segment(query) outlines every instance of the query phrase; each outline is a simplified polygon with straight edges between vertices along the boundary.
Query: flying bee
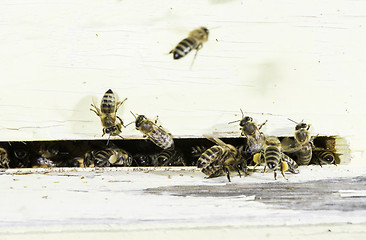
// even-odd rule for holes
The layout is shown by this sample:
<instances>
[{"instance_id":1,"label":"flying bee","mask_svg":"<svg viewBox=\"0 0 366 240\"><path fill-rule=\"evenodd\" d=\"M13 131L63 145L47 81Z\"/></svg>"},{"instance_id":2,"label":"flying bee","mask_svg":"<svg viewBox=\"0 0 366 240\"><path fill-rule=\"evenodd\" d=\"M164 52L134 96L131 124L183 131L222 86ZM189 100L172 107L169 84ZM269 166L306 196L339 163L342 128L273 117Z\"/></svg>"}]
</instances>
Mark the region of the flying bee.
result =
<instances>
[{"instance_id":1,"label":"flying bee","mask_svg":"<svg viewBox=\"0 0 366 240\"><path fill-rule=\"evenodd\" d=\"M89 166L93 164L97 167L110 167L111 165L124 166L131 166L132 164L132 156L126 151L122 149L118 148L107 148L107 149L96 151L87 152L84 157L84 166L88 167Z\"/></svg>"},{"instance_id":2,"label":"flying bee","mask_svg":"<svg viewBox=\"0 0 366 240\"><path fill-rule=\"evenodd\" d=\"M263 163L262 158L268 168L274 172L274 177L276 181L277 175L276 171L279 170L284 178L286 179L284 172L289 171L292 173L299 173L295 170L298 166L295 161L285 154L283 153L280 140L276 137L267 137L265 141L264 147L261 153L254 154L254 161L256 164L253 169L261 163Z\"/></svg>"},{"instance_id":3,"label":"flying bee","mask_svg":"<svg viewBox=\"0 0 366 240\"><path fill-rule=\"evenodd\" d=\"M339 154L337 154L332 151L327 149L315 148L314 150L313 148L314 158L312 159L312 163L317 164L321 165L319 166L325 165L332 164L336 165L336 157L337 159Z\"/></svg>"},{"instance_id":4,"label":"flying bee","mask_svg":"<svg viewBox=\"0 0 366 240\"><path fill-rule=\"evenodd\" d=\"M103 132L102 136L106 135L104 134L108 134L111 136L119 136L122 138L119 134L120 134L122 130L122 126L126 127L123 123L122 119L116 115L118 108L128 99L126 98L121 102L117 100L117 98L111 89L109 89L104 95L101 101L101 103L100 108L93 104L90 105L94 108L89 109L97 114L96 115L100 117L103 128Z\"/></svg>"},{"instance_id":5,"label":"flying bee","mask_svg":"<svg viewBox=\"0 0 366 240\"><path fill-rule=\"evenodd\" d=\"M191 65L192 66L195 59L199 50L203 47L203 43L207 41L208 40L209 30L205 27L201 27L199 28L194 30L190 32L188 37L179 42L177 46L169 52L169 54L173 54L173 58L176 60L182 58L194 49L196 49L196 52Z\"/></svg>"},{"instance_id":6,"label":"flying bee","mask_svg":"<svg viewBox=\"0 0 366 240\"><path fill-rule=\"evenodd\" d=\"M131 112L132 114L135 118L135 125L136 129L143 133L143 137L146 137L151 140L154 144L163 149L174 149L174 142L171 134L169 133L164 129L160 126L157 125L157 118L154 122L149 119L148 119L143 115L137 115L137 116Z\"/></svg>"},{"instance_id":7,"label":"flying bee","mask_svg":"<svg viewBox=\"0 0 366 240\"><path fill-rule=\"evenodd\" d=\"M182 153L175 150L173 150L165 149L158 154L157 159L159 166L186 166L186 164Z\"/></svg>"},{"instance_id":8,"label":"flying bee","mask_svg":"<svg viewBox=\"0 0 366 240\"><path fill-rule=\"evenodd\" d=\"M208 176L208 178L218 177L226 174L227 178L229 182L231 181L230 176L230 170L236 170L241 177L240 170L243 170L246 174L246 166L245 159L242 158L240 153L237 148L229 144L224 143L223 141L217 138L206 137L210 140L217 144L208 149L199 157L197 165L200 168L202 168L202 172Z\"/></svg>"},{"instance_id":9,"label":"flying bee","mask_svg":"<svg viewBox=\"0 0 366 240\"><path fill-rule=\"evenodd\" d=\"M267 120L263 123L259 125L258 125L254 122L252 117L248 116L244 116L242 109L240 109L242 115L242 119L237 121L229 122L229 124L234 123L240 121L239 126L240 124L241 136L242 136L246 137L247 141L247 146L245 150L246 155L247 154L252 154L252 155L261 151L264 145L265 138L264 134L259 130L266 124Z\"/></svg>"},{"instance_id":10,"label":"flying bee","mask_svg":"<svg viewBox=\"0 0 366 240\"><path fill-rule=\"evenodd\" d=\"M4 168L10 168L9 165L10 163L10 159L8 157L8 153L6 149L0 147L0 166Z\"/></svg>"},{"instance_id":11,"label":"flying bee","mask_svg":"<svg viewBox=\"0 0 366 240\"><path fill-rule=\"evenodd\" d=\"M307 124L303 122L298 123L290 119L289 120L296 123L294 138L295 138L295 145L292 149L290 148L285 151L288 152L295 152L296 156L296 160L299 165L308 165L310 162L312 158L312 141L310 133L308 130L310 129L310 125Z\"/></svg>"}]
</instances>

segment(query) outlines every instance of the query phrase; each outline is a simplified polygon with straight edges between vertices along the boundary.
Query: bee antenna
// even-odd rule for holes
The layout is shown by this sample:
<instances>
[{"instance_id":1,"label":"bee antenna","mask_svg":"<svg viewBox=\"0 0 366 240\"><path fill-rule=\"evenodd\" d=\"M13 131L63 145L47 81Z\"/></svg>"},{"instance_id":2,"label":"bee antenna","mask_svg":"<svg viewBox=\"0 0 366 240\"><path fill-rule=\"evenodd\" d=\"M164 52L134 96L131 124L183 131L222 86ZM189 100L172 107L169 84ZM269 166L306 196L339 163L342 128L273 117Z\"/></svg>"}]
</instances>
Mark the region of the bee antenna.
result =
<instances>
[{"instance_id":1,"label":"bee antenna","mask_svg":"<svg viewBox=\"0 0 366 240\"><path fill-rule=\"evenodd\" d=\"M130 110L131 114L136 118L134 119L137 119L136 115L131 111Z\"/></svg>"},{"instance_id":2,"label":"bee antenna","mask_svg":"<svg viewBox=\"0 0 366 240\"><path fill-rule=\"evenodd\" d=\"M135 122L133 121L124 126L125 128L131 124Z\"/></svg>"},{"instance_id":3,"label":"bee antenna","mask_svg":"<svg viewBox=\"0 0 366 240\"><path fill-rule=\"evenodd\" d=\"M230 124L235 123L240 121L242 120L234 120L236 121L232 121L227 124Z\"/></svg>"},{"instance_id":4,"label":"bee antenna","mask_svg":"<svg viewBox=\"0 0 366 240\"><path fill-rule=\"evenodd\" d=\"M106 144L108 147L109 143L111 134L110 133Z\"/></svg>"},{"instance_id":5,"label":"bee antenna","mask_svg":"<svg viewBox=\"0 0 366 240\"><path fill-rule=\"evenodd\" d=\"M299 123L289 118L287 119L289 120L297 124Z\"/></svg>"},{"instance_id":6,"label":"bee antenna","mask_svg":"<svg viewBox=\"0 0 366 240\"><path fill-rule=\"evenodd\" d=\"M242 109L240 107L241 115L242 113L242 118L244 118L244 114Z\"/></svg>"}]
</instances>

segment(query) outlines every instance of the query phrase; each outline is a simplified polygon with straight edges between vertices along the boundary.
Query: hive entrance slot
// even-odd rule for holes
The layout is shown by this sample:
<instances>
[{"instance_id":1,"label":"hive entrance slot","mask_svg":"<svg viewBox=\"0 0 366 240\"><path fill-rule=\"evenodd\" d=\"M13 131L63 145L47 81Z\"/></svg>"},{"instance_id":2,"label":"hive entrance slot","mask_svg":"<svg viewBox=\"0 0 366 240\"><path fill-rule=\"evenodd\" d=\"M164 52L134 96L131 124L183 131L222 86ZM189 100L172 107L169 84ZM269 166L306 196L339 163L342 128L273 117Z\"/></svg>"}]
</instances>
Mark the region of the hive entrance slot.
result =
<instances>
[{"instance_id":1,"label":"hive entrance slot","mask_svg":"<svg viewBox=\"0 0 366 240\"><path fill-rule=\"evenodd\" d=\"M142 139L137 139L111 140L109 146L106 146L107 140L42 141L18 142L0 142L1 149L0 156L3 167L18 168L45 167L80 167L84 166L84 159L87 153L93 153L94 155L109 148L123 149L132 157L130 166L196 166L198 158L202 152L215 144L205 138L174 138L175 148L174 154L168 152L162 153L162 150L156 146L150 141ZM321 148L328 149L338 154L340 154L336 161L337 164L347 162L342 159L349 159L349 148L344 139L333 136L319 136L314 139L314 146ZM246 144L246 138L221 138L224 142L232 145L238 147ZM109 163L101 166L118 166ZM165 161L170 157L175 160ZM165 155L166 158L160 158ZM284 137L279 138L281 141ZM127 166L122 164L120 166Z\"/></svg>"}]
</instances>

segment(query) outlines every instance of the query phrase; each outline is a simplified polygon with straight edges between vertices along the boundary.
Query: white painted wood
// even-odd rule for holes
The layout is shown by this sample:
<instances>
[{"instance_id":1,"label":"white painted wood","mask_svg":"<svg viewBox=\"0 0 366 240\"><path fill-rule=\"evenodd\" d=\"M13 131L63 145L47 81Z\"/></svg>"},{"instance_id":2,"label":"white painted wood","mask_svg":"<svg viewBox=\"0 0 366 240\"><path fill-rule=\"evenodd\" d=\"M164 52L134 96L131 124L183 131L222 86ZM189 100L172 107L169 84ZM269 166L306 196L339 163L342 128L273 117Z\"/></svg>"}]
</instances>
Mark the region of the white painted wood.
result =
<instances>
[{"instance_id":1,"label":"white painted wood","mask_svg":"<svg viewBox=\"0 0 366 240\"><path fill-rule=\"evenodd\" d=\"M101 97L107 89L112 88L121 98L129 97L118 113L126 123L133 121L131 111L153 118L158 114L162 125L176 137L199 137L203 134L216 134L223 136L239 136L238 126L226 124L240 117L240 107L259 123L269 120L263 130L268 135L292 135L294 126L287 118L311 123L313 134L338 135L346 139L358 164L365 164L364 158L366 129L365 116L365 46L366 2L341 0L325 1L228 1L153 1L101 1L5 0L0 2L0 128L0 141L27 140L96 139L101 138L101 127L99 119L89 109L93 97ZM193 53L178 61L173 61L168 52L193 29L200 26L206 26L211 30L209 40L200 51L192 69L188 69L193 59ZM122 134L125 138L141 138L141 134L130 125Z\"/></svg>"}]
</instances>

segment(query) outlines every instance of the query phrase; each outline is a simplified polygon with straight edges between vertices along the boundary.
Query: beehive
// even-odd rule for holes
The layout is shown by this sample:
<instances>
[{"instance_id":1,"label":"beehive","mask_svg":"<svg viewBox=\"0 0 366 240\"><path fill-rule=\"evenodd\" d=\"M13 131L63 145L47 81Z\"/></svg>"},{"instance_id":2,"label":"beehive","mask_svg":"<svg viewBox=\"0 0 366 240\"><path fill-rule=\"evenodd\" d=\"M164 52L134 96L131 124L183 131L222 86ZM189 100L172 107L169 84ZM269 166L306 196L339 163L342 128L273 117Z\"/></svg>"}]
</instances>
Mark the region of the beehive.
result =
<instances>
[{"instance_id":1,"label":"beehive","mask_svg":"<svg viewBox=\"0 0 366 240\"><path fill-rule=\"evenodd\" d=\"M224 138L237 138L240 134L238 125L227 123L241 118L240 108L259 123L269 120L262 130L268 135L283 137L293 135L294 124L289 119L311 123L311 135L336 138L335 146L346 166L339 166L337 172L341 175L351 166L358 170L352 174L353 168L348 176L358 176L366 166L364 153L366 132L364 99L365 83L365 18L364 14L365 4L361 1L306 1L301 2L281 1L188 1L170 2L157 0L152 4L148 1L77 1L61 1L28 2L20 0L1 3L0 87L0 142L23 141L100 140L102 131L99 118L89 109L94 100L98 101L109 87L122 98L128 98L117 113L127 124L135 119L129 112L144 114L153 120L157 114L161 124L178 139L201 138L205 135L213 135ZM192 30L205 25L210 31L209 40L198 53L196 60L190 70L194 52L175 62L168 52ZM131 125L121 133L125 139L142 139L142 135ZM9 170L9 174L19 170Z\"/></svg>"}]
</instances>

